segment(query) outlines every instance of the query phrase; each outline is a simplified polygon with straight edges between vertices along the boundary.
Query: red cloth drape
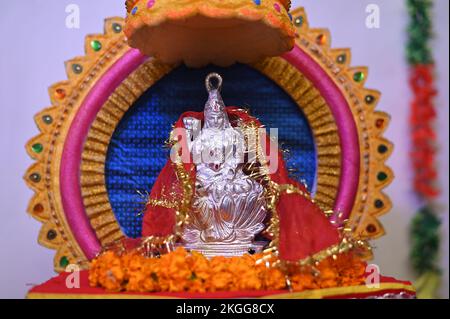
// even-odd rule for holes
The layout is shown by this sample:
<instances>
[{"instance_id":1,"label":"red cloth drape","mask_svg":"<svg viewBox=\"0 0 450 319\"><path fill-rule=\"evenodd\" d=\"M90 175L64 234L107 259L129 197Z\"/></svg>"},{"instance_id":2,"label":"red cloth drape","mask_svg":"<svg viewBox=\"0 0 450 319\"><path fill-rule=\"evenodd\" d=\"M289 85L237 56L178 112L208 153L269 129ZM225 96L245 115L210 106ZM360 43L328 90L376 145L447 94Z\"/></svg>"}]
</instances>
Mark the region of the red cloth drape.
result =
<instances>
[{"instance_id":1,"label":"red cloth drape","mask_svg":"<svg viewBox=\"0 0 450 319\"><path fill-rule=\"evenodd\" d=\"M276 207L280 222L280 241L279 246L280 258L284 260L297 261L313 255L329 247L339 243L341 239L338 230L333 226L319 207L302 195L282 193ZM175 214L175 209L158 206L148 205L144 215L142 236L165 236L173 233L176 219ZM169 159L159 176L151 191L150 198L156 200L167 196L167 190L171 188L171 193L181 196L183 190L177 177L174 165ZM293 185L302 191L307 192L304 186L288 177L288 172L280 151L277 148L278 166L276 171L269 176L271 180L281 185L288 184ZM242 110L229 106L226 110L230 119L238 119L244 123L255 123L259 126L263 126L259 121ZM200 120L204 119L203 113L189 112L182 115L176 123L174 128L183 128L183 118L188 117L193 117ZM190 161L183 164L185 171L189 173L192 187L195 183L195 165ZM178 137L181 144L186 147L186 137L181 133ZM267 154L273 146L266 135L266 150ZM184 154L185 159L190 154Z\"/></svg>"},{"instance_id":2,"label":"red cloth drape","mask_svg":"<svg viewBox=\"0 0 450 319\"><path fill-rule=\"evenodd\" d=\"M73 274L64 272L42 284L36 286L31 289L28 294L29 298L55 299L60 298L112 298L116 299L133 297L136 298L153 298L157 299L161 298L214 299L224 299L272 297L276 297L282 294L286 294L289 292L284 290L276 291L238 291L222 292L200 293L187 293L183 292L179 293L162 292L158 293L139 293L127 292L117 293L104 291L106 289L95 287L90 287L88 277L90 272L86 271L80 271L80 287L75 289L71 289L67 287L66 282L68 276L73 276ZM358 292L358 287L342 287L333 295L329 295L322 298L365 298L371 296L382 296L387 293L406 293L414 297L415 294L410 282L403 281L399 281L393 278L382 276L380 280L382 286L378 289L374 289L370 292ZM395 287L399 284L404 284L403 288ZM316 294L316 298L320 298Z\"/></svg>"}]
</instances>

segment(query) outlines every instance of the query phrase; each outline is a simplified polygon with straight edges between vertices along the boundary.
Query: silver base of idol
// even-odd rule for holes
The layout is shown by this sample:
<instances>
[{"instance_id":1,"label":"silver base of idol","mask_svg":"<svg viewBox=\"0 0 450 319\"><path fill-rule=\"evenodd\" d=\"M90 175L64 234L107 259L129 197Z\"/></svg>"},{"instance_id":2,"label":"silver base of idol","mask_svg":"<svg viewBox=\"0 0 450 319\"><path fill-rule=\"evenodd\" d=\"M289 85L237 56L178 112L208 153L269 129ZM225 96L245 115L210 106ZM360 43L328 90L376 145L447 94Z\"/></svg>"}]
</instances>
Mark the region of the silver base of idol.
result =
<instances>
[{"instance_id":1,"label":"silver base of idol","mask_svg":"<svg viewBox=\"0 0 450 319\"><path fill-rule=\"evenodd\" d=\"M267 243L263 242L255 242L249 245L247 244L220 244L216 243L212 245L211 244L205 245L185 245L184 247L189 250L198 252L202 254L208 258L219 256L228 257L233 257L242 256L246 254L254 254L261 253L264 249Z\"/></svg>"}]
</instances>

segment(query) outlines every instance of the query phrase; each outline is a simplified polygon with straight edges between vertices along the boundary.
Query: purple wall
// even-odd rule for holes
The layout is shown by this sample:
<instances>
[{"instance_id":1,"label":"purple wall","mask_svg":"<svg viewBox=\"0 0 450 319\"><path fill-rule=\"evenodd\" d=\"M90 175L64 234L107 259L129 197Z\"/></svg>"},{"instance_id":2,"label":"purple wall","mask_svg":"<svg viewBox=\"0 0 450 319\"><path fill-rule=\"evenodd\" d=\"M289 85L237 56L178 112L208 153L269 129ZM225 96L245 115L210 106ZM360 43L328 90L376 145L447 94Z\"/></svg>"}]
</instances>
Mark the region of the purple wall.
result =
<instances>
[{"instance_id":1,"label":"purple wall","mask_svg":"<svg viewBox=\"0 0 450 319\"><path fill-rule=\"evenodd\" d=\"M0 272L0 298L23 298L30 284L38 284L53 276L53 258L54 252L38 245L37 240L40 224L25 213L27 204L32 194L22 180L23 174L32 162L25 153L24 146L27 141L38 133L33 121L34 114L50 104L46 87L65 78L64 61L83 54L84 38L86 34L103 32L103 18L124 15L123 1L103 0L90 1L86 0L29 0L25 2L13 1L2 1L2 10L0 14L0 28L3 32L2 50L0 62L0 147L1 153L0 219L0 246L2 253ZM403 0L300 0L294 2L294 7L301 4L306 8L310 23L314 27L328 27L332 33L333 47L352 47L353 65L366 65L371 68L367 86L383 92L383 98L379 108L392 114L392 124L386 135L396 144L396 149L389 163L396 173L396 180L387 190L394 203L394 208L390 214L382 218L388 235L373 243L377 246L375 262L380 266L383 273L406 279L413 279L408 264L408 225L417 207L410 185L411 177L408 154L408 116L410 93L408 86L407 67L404 57L405 32L407 15ZM449 16L449 2L445 0L436 0L435 20L436 26L436 40L434 44L438 69L437 79L441 93L437 100L439 115L437 126L440 136L440 155L439 159L443 193L439 203L442 207L444 222L443 236L444 240L442 263L445 273L442 295L448 297L448 153L448 127L448 67L449 45L448 38ZM73 2L81 9L81 29L69 29L65 27L65 7ZM381 29L369 29L365 27L366 6L371 3L379 5L381 12Z\"/></svg>"}]
</instances>

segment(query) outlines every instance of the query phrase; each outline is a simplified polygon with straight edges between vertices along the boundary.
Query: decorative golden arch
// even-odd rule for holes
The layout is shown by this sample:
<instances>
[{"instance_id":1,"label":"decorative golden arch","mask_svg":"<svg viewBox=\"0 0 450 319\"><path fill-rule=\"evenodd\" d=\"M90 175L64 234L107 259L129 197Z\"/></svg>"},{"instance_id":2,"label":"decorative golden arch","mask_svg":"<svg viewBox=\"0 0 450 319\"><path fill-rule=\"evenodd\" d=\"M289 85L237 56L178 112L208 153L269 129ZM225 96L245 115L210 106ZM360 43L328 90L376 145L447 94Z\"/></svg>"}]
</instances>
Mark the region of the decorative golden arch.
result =
<instances>
[{"instance_id":1,"label":"decorative golden arch","mask_svg":"<svg viewBox=\"0 0 450 319\"><path fill-rule=\"evenodd\" d=\"M63 194L60 187L65 178L61 169L65 144L78 112L94 87L101 84L105 75L130 49L122 32L124 22L122 18L106 19L104 35L87 35L85 44L86 56L76 58L66 62L67 81L57 83L50 87L49 92L52 106L38 113L34 118L41 133L28 142L27 151L36 162L31 166L24 177L26 182L35 192L27 211L43 224L39 237L39 243L57 251L54 261L55 271L61 271L71 262L85 267L90 257L83 250L63 206L63 197L70 194ZM381 191L393 180L393 173L384 163L391 153L393 145L381 136L389 123L389 115L374 110L380 98L379 92L363 87L368 75L367 67L350 67L351 54L349 49L331 49L329 31L322 29L310 29L304 9L300 8L292 12L293 20L298 32L296 46L313 59L330 78L341 93L349 107L358 132L360 171L357 191L350 217L350 225L355 235L362 238L377 238L385 233L377 218L388 211L391 206L390 199ZM127 110L144 92L173 68L152 58L142 60L135 70L122 81L102 105L88 130L81 151L81 164L78 172L71 172L80 176L79 188L88 222L102 246L123 236L110 205L105 185L104 166L108 145L115 128ZM318 149L318 187L315 200L323 209L331 209L338 190L341 177L341 144L336 123L329 105L312 82L285 58L276 57L250 65L270 78L286 91L301 108L310 123Z\"/></svg>"}]
</instances>

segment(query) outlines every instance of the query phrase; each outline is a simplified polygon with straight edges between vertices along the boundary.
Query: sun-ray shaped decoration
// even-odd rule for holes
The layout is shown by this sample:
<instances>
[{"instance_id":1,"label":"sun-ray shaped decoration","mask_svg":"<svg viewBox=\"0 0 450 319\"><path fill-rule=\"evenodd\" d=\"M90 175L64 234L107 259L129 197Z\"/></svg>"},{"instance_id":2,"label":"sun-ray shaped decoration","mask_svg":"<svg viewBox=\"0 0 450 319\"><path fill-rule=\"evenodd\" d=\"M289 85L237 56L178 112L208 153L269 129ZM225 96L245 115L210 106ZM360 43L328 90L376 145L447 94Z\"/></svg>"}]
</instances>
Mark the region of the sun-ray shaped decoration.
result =
<instances>
[{"instance_id":1,"label":"sun-ray shaped decoration","mask_svg":"<svg viewBox=\"0 0 450 319\"><path fill-rule=\"evenodd\" d=\"M59 187L59 180L65 176L59 176L59 168L65 137L67 136L71 117L78 109L88 93L90 88L97 82L108 68L122 55L129 50L122 32L124 20L118 17L105 19L105 34L88 35L85 40L85 56L77 57L66 62L65 66L68 80L56 83L49 88L50 101L52 106L44 109L35 116L35 121L40 133L28 142L26 148L27 152L36 162L29 168L24 177L27 184L35 193L28 207L28 213L44 224L39 235L39 243L46 247L57 250L54 260L55 271L61 271L72 262L87 267L87 259L74 237L61 205L61 193Z\"/></svg>"},{"instance_id":2,"label":"sun-ray shaped decoration","mask_svg":"<svg viewBox=\"0 0 450 319\"><path fill-rule=\"evenodd\" d=\"M303 8L299 8L290 12L297 30L297 36L296 41L297 45L310 54L334 80L349 104L358 129L361 159L361 176L359 182L358 192L353 210L349 217L351 226L356 235L366 239L374 239L384 235L384 229L378 218L389 211L392 205L388 196L382 190L391 183L394 177L394 173L385 163L393 150L393 145L382 136L389 124L390 116L384 112L374 111L382 96L378 91L365 88L369 72L367 67L351 67L351 49L339 49L331 48L331 39L330 32L326 29L314 29L310 28L307 16ZM320 201L322 194L318 194L316 200Z\"/></svg>"}]
</instances>

